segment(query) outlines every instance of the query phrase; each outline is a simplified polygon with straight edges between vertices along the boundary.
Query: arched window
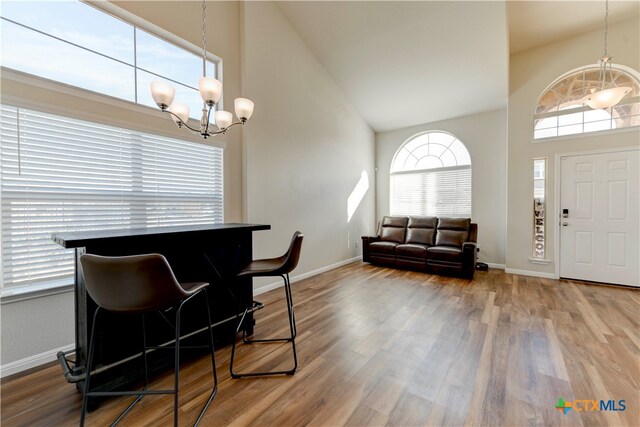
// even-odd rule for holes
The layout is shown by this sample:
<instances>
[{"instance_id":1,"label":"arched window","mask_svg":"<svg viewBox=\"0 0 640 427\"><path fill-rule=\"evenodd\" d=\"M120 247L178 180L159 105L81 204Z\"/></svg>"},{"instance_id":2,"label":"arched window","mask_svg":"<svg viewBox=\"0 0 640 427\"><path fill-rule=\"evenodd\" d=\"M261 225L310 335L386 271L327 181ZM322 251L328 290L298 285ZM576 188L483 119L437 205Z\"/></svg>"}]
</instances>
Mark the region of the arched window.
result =
<instances>
[{"instance_id":1,"label":"arched window","mask_svg":"<svg viewBox=\"0 0 640 427\"><path fill-rule=\"evenodd\" d=\"M614 82L619 86L628 86L632 88L631 93L627 94L620 103L611 108L594 110L582 104L581 99L592 91L600 88L599 83L600 67L591 65L568 72L554 81L539 97L534 117L534 139L538 139L622 128L640 125L640 81L637 71L618 65L614 65L612 71Z\"/></svg>"},{"instance_id":2,"label":"arched window","mask_svg":"<svg viewBox=\"0 0 640 427\"><path fill-rule=\"evenodd\" d=\"M462 216L471 217L471 161L469 153L463 143L451 134L439 131L431 131L411 137L395 154L390 171L390 210L392 215Z\"/></svg>"}]
</instances>

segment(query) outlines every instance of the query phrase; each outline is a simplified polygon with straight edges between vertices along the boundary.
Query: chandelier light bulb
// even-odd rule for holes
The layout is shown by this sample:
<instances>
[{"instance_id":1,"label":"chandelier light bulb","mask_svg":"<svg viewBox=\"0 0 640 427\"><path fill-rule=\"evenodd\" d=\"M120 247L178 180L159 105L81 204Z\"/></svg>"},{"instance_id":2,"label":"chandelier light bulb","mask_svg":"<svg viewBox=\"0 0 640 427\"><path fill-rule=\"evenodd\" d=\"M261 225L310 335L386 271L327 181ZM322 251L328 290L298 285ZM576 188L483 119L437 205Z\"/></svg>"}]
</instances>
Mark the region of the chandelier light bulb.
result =
<instances>
[{"instance_id":1,"label":"chandelier light bulb","mask_svg":"<svg viewBox=\"0 0 640 427\"><path fill-rule=\"evenodd\" d=\"M233 117L231 113L226 111L220 110L215 112L215 118L216 124L220 130L224 130L225 129L232 123Z\"/></svg>"},{"instance_id":2,"label":"chandelier light bulb","mask_svg":"<svg viewBox=\"0 0 640 427\"><path fill-rule=\"evenodd\" d=\"M235 109L236 115L241 121L245 121L250 119L252 115L254 108L254 103L250 100L246 98L236 98L234 103L235 105Z\"/></svg>"},{"instance_id":3,"label":"chandelier light bulb","mask_svg":"<svg viewBox=\"0 0 640 427\"><path fill-rule=\"evenodd\" d=\"M208 77L202 77L199 82L199 91L202 98L208 105L212 105L218 102L221 96L222 92L222 83L218 80L214 78Z\"/></svg>"},{"instance_id":4,"label":"chandelier light bulb","mask_svg":"<svg viewBox=\"0 0 640 427\"><path fill-rule=\"evenodd\" d=\"M175 88L168 84L164 82L160 81L153 81L150 86L152 96L154 101L160 109L165 110L173 102L175 95Z\"/></svg>"}]
</instances>

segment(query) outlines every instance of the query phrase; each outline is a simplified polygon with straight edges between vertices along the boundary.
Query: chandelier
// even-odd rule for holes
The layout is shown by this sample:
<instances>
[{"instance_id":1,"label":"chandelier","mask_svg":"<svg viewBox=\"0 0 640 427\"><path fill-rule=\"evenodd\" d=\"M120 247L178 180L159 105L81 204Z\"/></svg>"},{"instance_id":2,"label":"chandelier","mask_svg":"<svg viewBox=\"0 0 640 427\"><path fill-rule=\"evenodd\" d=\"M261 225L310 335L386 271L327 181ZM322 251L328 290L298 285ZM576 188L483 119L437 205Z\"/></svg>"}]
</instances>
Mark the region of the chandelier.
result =
<instances>
[{"instance_id":1,"label":"chandelier","mask_svg":"<svg viewBox=\"0 0 640 427\"><path fill-rule=\"evenodd\" d=\"M600 66L599 83L599 90L591 89L591 93L582 98L582 103L594 109L604 109L612 107L619 103L623 97L631 91L631 87L618 87L614 80L612 72L612 58L608 54L607 47L608 25L608 17L609 11L608 4L608 0L606 0L604 47L604 55L597 61ZM611 82L607 83L607 78Z\"/></svg>"},{"instance_id":2,"label":"chandelier","mask_svg":"<svg viewBox=\"0 0 640 427\"><path fill-rule=\"evenodd\" d=\"M162 112L167 112L179 128L184 127L194 133L200 134L204 139L224 133L231 127L240 124L244 125L253 113L254 104L251 100L244 98L236 98L234 103L235 111L238 121L233 122L233 117L231 113L223 110L216 110L214 114L215 124L215 129L210 120L210 116L222 94L222 84L219 80L206 76L206 0L202 0L202 56L203 76L199 82L199 92L203 100L202 116L200 122L199 128L194 128L188 124L189 116L189 108L186 104L173 102L175 95L175 88L162 81L153 81L150 86L151 93L154 101Z\"/></svg>"}]
</instances>

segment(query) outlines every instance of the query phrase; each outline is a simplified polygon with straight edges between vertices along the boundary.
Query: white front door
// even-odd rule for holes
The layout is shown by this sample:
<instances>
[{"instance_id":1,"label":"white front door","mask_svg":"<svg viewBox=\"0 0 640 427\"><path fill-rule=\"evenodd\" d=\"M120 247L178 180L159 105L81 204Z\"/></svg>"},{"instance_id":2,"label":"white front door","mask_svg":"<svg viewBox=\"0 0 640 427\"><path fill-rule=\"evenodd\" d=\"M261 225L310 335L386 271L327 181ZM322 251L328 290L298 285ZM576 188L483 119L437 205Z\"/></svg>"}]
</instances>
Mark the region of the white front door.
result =
<instances>
[{"instance_id":1,"label":"white front door","mask_svg":"<svg viewBox=\"0 0 640 427\"><path fill-rule=\"evenodd\" d=\"M560 180L560 277L640 287L640 220L639 201L640 193L639 182L640 150L632 149L627 151L560 157Z\"/></svg>"}]
</instances>

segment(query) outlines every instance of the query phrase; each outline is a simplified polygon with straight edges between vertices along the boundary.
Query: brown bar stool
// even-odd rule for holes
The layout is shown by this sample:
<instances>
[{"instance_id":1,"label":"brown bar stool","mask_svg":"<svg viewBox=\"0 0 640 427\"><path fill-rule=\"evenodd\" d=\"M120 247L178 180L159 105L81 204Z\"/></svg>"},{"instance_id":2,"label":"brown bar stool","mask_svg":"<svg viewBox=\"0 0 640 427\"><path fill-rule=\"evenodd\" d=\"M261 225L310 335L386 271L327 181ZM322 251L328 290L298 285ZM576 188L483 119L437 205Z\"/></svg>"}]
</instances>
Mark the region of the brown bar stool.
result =
<instances>
[{"instance_id":1,"label":"brown bar stool","mask_svg":"<svg viewBox=\"0 0 640 427\"><path fill-rule=\"evenodd\" d=\"M206 301L208 328L210 344L206 346L191 346L187 348L209 348L211 353L214 385L208 400L201 411L195 424L199 423L217 392L217 379L213 339L208 297L206 288L209 284L205 282L178 283L165 257L159 254L112 257L84 254L80 259L84 276L86 290L98 306L94 314L91 331L80 425L84 425L89 397L106 396L136 396L136 398L112 424L116 424L123 419L136 404L146 395L174 394L174 425L178 426L179 379L180 325L182 309L185 303L202 293ZM98 391L90 391L90 381L93 364L98 316L103 311L140 314L142 318L142 349L144 368L144 386L143 390L102 392ZM166 390L148 390L147 349L167 349L174 350L174 388ZM149 313L158 312L166 319L164 310L176 306L175 323L175 347L146 346L145 315Z\"/></svg>"},{"instance_id":2,"label":"brown bar stool","mask_svg":"<svg viewBox=\"0 0 640 427\"><path fill-rule=\"evenodd\" d=\"M289 323L291 333L290 337L268 339L250 340L246 338L246 334L243 328L243 343L252 343L291 342L293 354L294 364L293 369L282 371L240 373L233 372L233 367L236 345L235 335L232 344L232 349L230 363L230 372L232 378L273 375L293 375L297 368L297 357L295 344L296 330L295 317L289 275L290 272L295 269L298 263L300 255L303 237L303 233L296 231L293 236L288 250L284 255L276 258L255 260L249 263L237 276L240 277L251 277L280 276L283 278L288 311ZM241 328L245 317L250 309L245 309L239 320L235 332L237 334Z\"/></svg>"}]
</instances>

